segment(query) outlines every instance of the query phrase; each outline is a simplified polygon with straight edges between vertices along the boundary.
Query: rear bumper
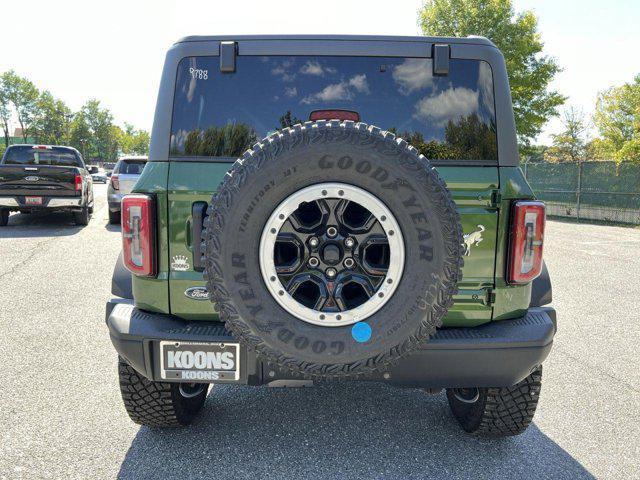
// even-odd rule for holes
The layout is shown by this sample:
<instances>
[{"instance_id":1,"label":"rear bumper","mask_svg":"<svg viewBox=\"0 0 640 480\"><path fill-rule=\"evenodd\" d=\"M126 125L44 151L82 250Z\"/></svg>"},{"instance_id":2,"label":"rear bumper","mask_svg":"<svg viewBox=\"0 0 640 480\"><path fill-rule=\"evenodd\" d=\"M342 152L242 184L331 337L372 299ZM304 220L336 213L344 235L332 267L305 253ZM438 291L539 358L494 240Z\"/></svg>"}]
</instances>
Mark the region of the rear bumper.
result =
<instances>
[{"instance_id":1,"label":"rear bumper","mask_svg":"<svg viewBox=\"0 0 640 480\"><path fill-rule=\"evenodd\" d=\"M44 196L42 197L43 201L42 205L35 205L27 204L24 196L16 196L12 197L8 196L2 196L0 199L0 208L19 209L25 208L32 209L52 209L79 208L83 206L82 201L83 201L82 197L52 197Z\"/></svg>"},{"instance_id":2,"label":"rear bumper","mask_svg":"<svg viewBox=\"0 0 640 480\"><path fill-rule=\"evenodd\" d=\"M379 381L400 386L430 388L475 387L500 387L515 385L544 361L550 352L556 329L556 311L549 307L536 307L528 310L526 315L517 319L498 321L472 328L441 328L435 336L414 353L386 371L359 378L360 380ZM237 342L219 322L186 321L170 315L148 313L137 309L128 300L114 300L107 303L106 320L112 342L119 355L125 358L139 373L152 380L160 380L159 341L223 342L230 343ZM256 359L254 354L241 347L241 367L239 383L257 385L275 382L280 384L303 378Z\"/></svg>"},{"instance_id":3,"label":"rear bumper","mask_svg":"<svg viewBox=\"0 0 640 480\"><path fill-rule=\"evenodd\" d=\"M121 204L122 198L124 195L120 193L108 193L108 206L110 211L115 212L119 212L121 209Z\"/></svg>"}]
</instances>

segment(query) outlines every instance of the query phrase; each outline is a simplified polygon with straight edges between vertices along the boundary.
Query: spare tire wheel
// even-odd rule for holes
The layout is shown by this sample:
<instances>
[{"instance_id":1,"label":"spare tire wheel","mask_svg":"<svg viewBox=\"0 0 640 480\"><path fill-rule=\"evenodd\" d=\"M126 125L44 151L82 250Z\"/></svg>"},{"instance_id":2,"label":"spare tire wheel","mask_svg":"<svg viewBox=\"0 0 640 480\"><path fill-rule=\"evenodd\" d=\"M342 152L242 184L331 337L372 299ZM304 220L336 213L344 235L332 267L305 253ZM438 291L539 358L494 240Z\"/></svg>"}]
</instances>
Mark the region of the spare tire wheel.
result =
<instances>
[{"instance_id":1,"label":"spare tire wheel","mask_svg":"<svg viewBox=\"0 0 640 480\"><path fill-rule=\"evenodd\" d=\"M229 330L246 346L256 351L259 357L280 367L314 377L346 377L382 370L426 341L441 325L461 277L462 255L462 233L457 210L445 183L427 160L405 141L388 132L362 123L317 121L294 126L270 135L238 159L212 198L206 228L206 275L209 292Z\"/></svg>"}]
</instances>

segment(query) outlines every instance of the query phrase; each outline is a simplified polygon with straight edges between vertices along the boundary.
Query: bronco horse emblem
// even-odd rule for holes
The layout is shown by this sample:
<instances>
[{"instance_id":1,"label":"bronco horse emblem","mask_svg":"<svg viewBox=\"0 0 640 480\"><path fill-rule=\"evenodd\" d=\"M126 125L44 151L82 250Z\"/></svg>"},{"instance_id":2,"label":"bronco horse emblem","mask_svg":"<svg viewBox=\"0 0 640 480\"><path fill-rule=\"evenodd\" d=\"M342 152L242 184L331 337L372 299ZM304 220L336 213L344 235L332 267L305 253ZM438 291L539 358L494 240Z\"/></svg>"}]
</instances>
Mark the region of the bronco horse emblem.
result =
<instances>
[{"instance_id":1,"label":"bronco horse emblem","mask_svg":"<svg viewBox=\"0 0 640 480\"><path fill-rule=\"evenodd\" d=\"M483 239L482 234L485 231L485 227L482 225L477 225L478 230L476 230L468 234L463 234L464 242L464 248L465 246L464 256L470 256L471 246L478 246Z\"/></svg>"}]
</instances>

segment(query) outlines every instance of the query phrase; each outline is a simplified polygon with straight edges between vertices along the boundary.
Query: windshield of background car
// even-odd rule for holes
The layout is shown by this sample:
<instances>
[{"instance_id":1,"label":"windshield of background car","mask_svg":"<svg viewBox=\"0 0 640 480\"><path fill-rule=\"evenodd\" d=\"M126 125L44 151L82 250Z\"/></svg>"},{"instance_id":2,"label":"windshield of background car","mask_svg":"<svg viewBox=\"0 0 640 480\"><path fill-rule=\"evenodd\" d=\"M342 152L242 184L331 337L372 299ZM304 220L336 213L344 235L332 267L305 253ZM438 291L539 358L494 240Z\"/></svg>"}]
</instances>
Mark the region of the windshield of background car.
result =
<instances>
[{"instance_id":1,"label":"windshield of background car","mask_svg":"<svg viewBox=\"0 0 640 480\"><path fill-rule=\"evenodd\" d=\"M178 67L172 121L170 155L176 156L237 157L258 140L277 130L308 120L311 111L340 109L358 112L361 121L393 132L404 138L429 159L473 160L497 161L497 145L492 72L488 63L477 60L450 59L450 73L446 76L433 76L432 59L387 57L281 57L238 56L235 73L220 73L218 57L190 57L182 59Z\"/></svg>"},{"instance_id":2,"label":"windshield of background car","mask_svg":"<svg viewBox=\"0 0 640 480\"><path fill-rule=\"evenodd\" d=\"M58 147L42 148L34 148L31 146L12 146L6 152L3 160L3 164L11 165L51 165L56 166L79 167L83 166L81 161L77 154L72 150Z\"/></svg>"},{"instance_id":3,"label":"windshield of background car","mask_svg":"<svg viewBox=\"0 0 640 480\"><path fill-rule=\"evenodd\" d=\"M145 167L146 163L145 161L127 160L122 160L119 165L117 173L122 174L140 175Z\"/></svg>"}]
</instances>

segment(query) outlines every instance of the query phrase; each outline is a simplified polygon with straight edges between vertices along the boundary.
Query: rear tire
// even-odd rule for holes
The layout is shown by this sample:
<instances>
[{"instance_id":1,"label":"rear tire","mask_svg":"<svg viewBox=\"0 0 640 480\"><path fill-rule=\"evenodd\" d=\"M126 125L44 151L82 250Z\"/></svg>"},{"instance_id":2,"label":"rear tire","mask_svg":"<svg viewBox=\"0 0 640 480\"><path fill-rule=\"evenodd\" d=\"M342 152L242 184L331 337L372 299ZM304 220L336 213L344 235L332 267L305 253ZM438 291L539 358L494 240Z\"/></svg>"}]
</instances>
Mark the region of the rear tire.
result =
<instances>
[{"instance_id":1,"label":"rear tire","mask_svg":"<svg viewBox=\"0 0 640 480\"><path fill-rule=\"evenodd\" d=\"M84 226L88 225L90 217L90 215L89 208L85 206L79 211L75 211L73 212L75 224L80 226Z\"/></svg>"},{"instance_id":2,"label":"rear tire","mask_svg":"<svg viewBox=\"0 0 640 480\"><path fill-rule=\"evenodd\" d=\"M0 210L0 226L5 226L8 224L9 214L9 210Z\"/></svg>"},{"instance_id":3,"label":"rear tire","mask_svg":"<svg viewBox=\"0 0 640 480\"><path fill-rule=\"evenodd\" d=\"M121 219L120 215L121 215L119 211L117 212L113 212L109 209L108 216L109 220L109 224L119 224Z\"/></svg>"},{"instance_id":4,"label":"rear tire","mask_svg":"<svg viewBox=\"0 0 640 480\"><path fill-rule=\"evenodd\" d=\"M208 392L208 384L185 384L150 381L138 373L119 356L118 369L120 388L124 406L131 420L138 424L153 427L177 427L190 423L202 408Z\"/></svg>"},{"instance_id":5,"label":"rear tire","mask_svg":"<svg viewBox=\"0 0 640 480\"><path fill-rule=\"evenodd\" d=\"M452 412L463 429L467 432L486 437L501 437L518 435L524 432L531 422L536 410L541 388L542 367L540 367L515 386L498 388L485 388L447 389L447 397Z\"/></svg>"}]
</instances>

